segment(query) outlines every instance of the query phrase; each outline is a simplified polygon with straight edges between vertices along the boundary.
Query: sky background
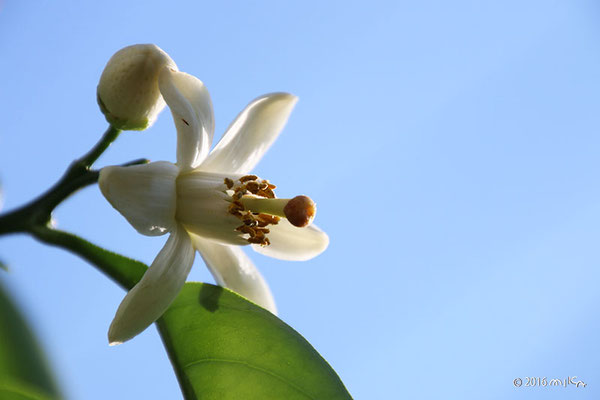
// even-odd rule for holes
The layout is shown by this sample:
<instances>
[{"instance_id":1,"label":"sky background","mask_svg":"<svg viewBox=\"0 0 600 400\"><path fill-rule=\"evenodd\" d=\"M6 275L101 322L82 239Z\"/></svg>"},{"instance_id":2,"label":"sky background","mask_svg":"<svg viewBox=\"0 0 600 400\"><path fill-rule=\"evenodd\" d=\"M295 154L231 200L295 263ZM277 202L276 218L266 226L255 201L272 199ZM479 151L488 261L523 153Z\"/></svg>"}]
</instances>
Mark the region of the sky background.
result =
<instances>
[{"instance_id":1,"label":"sky background","mask_svg":"<svg viewBox=\"0 0 600 400\"><path fill-rule=\"evenodd\" d=\"M282 319L303 335L331 363L355 399L595 399L600 397L600 181L600 7L596 1L485 1L257 2L0 0L0 175L6 210L32 199L58 179L71 160L89 150L108 126L96 104L96 84L107 61L119 48L136 43L155 43L167 52L182 70L202 79L211 93L216 114L216 140L247 102L264 93L287 90L301 98L284 131L255 171L277 185L280 198L308 193L318 204L316 223L328 233L332 242L325 253L309 262L284 262L249 252L271 286ZM125 292L84 261L65 251L45 246L24 235L0 236L0 258L11 267L0 279L26 313L45 350L68 399L145 398L179 398L179 387L154 326L124 345L109 348L105 333ZM167 237L141 237L102 197L96 185L75 194L54 213L59 226L106 247L150 264ZM175 129L169 112L163 112L154 126L143 133L125 132L97 163L98 167L141 158L175 161ZM515 377L565 378L574 375L588 384L586 388L513 387ZM188 280L214 282L199 256Z\"/></svg>"}]
</instances>

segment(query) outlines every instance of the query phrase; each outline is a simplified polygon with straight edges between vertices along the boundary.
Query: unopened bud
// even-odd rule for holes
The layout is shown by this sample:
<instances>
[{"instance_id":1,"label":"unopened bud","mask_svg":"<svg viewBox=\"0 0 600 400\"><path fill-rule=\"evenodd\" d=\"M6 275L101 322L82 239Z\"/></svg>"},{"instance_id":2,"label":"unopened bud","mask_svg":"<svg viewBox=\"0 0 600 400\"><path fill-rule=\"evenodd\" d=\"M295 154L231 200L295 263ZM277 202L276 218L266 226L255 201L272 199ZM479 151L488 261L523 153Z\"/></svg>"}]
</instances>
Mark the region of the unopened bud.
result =
<instances>
[{"instance_id":1,"label":"unopened bud","mask_svg":"<svg viewBox=\"0 0 600 400\"><path fill-rule=\"evenodd\" d=\"M154 44L139 44L123 48L113 55L108 62L101 76L97 91L97 97L98 103L108 122L116 128L124 130L143 130L152 125L160 111L164 108L165 104L158 87L158 77L161 70L166 67L177 70L176 64L164 51Z\"/></svg>"}]
</instances>

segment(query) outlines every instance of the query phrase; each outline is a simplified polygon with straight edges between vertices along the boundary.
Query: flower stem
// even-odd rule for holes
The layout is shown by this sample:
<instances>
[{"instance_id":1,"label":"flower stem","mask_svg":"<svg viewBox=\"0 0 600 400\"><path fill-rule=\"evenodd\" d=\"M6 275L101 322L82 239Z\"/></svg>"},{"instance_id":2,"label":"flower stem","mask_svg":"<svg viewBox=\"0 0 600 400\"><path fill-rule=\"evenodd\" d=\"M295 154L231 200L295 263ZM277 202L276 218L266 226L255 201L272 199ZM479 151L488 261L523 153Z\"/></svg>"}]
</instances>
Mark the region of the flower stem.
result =
<instances>
[{"instance_id":1,"label":"flower stem","mask_svg":"<svg viewBox=\"0 0 600 400\"><path fill-rule=\"evenodd\" d=\"M4 234L30 231L35 227L45 226L50 222L52 212L62 201L81 188L97 182L99 172L90 169L92 165L117 137L121 131L110 126L98 142L88 153L72 162L58 182L43 194L29 203L10 212L0 215L0 235ZM145 162L141 160L137 162Z\"/></svg>"},{"instance_id":2,"label":"flower stem","mask_svg":"<svg viewBox=\"0 0 600 400\"><path fill-rule=\"evenodd\" d=\"M143 263L126 257L97 246L86 240L80 237L70 233L45 226L36 226L31 229L30 233L36 238L42 242L62 248L79 256L90 263L122 287L127 290L131 289L141 278L148 267Z\"/></svg>"},{"instance_id":3,"label":"flower stem","mask_svg":"<svg viewBox=\"0 0 600 400\"><path fill-rule=\"evenodd\" d=\"M106 132L104 133L102 137L94 147L86 154L76 161L82 164L82 166L89 169L93 164L103 153L117 138L122 131L110 125Z\"/></svg>"},{"instance_id":4,"label":"flower stem","mask_svg":"<svg viewBox=\"0 0 600 400\"><path fill-rule=\"evenodd\" d=\"M0 235L12 233L28 233L43 243L62 248L79 256L94 266L126 290L133 288L148 268L145 264L99 247L76 235L50 227L51 214L58 205L76 191L97 181L99 177L99 171L90 169L93 164L119 135L121 131L110 126L95 146L86 154L72 162L63 175L51 188L34 200L14 210L0 216ZM175 360L175 354L168 329L160 318L157 323L160 334L186 399L195 399L196 397L182 368ZM122 165L125 166L149 163L147 159L138 159Z\"/></svg>"}]
</instances>

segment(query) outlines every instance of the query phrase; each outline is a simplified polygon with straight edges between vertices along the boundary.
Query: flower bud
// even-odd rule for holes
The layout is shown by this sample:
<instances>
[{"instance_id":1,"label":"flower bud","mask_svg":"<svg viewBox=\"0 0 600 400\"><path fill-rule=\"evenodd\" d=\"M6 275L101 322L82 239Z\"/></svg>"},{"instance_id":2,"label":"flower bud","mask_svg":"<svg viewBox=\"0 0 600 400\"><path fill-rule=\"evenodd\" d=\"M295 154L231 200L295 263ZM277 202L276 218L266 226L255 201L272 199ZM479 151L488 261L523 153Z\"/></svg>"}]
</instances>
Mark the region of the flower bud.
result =
<instances>
[{"instance_id":1,"label":"flower bud","mask_svg":"<svg viewBox=\"0 0 600 400\"><path fill-rule=\"evenodd\" d=\"M116 128L124 130L143 130L151 126L165 104L158 87L158 77L161 70L166 67L177 70L176 64L164 51L154 44L139 44L123 48L113 55L108 62L101 76L97 89L97 101L108 122Z\"/></svg>"}]
</instances>

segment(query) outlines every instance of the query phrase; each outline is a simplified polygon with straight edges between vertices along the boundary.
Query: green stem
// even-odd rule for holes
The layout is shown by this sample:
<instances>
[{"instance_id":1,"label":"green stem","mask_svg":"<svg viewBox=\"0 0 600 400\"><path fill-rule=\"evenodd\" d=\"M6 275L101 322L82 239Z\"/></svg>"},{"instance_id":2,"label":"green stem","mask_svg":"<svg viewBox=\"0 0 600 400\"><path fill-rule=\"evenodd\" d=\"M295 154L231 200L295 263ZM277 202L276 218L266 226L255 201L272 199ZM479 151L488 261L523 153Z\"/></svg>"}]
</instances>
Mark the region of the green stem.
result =
<instances>
[{"instance_id":1,"label":"green stem","mask_svg":"<svg viewBox=\"0 0 600 400\"><path fill-rule=\"evenodd\" d=\"M133 288L142 277L148 268L145 264L99 247L80 237L67 232L51 228L49 224L52 212L59 204L76 191L98 181L99 171L91 170L91 166L120 134L120 130L110 126L99 141L88 153L71 163L59 181L42 195L29 203L13 211L0 215L0 235L4 234L21 232L28 233L44 243L62 248L79 256L94 266L126 290ZM157 322L158 329L186 399L195 399L196 397L186 376L183 372L175 354L169 333L161 318ZM123 166L147 163L146 159L138 159Z\"/></svg>"},{"instance_id":2,"label":"green stem","mask_svg":"<svg viewBox=\"0 0 600 400\"><path fill-rule=\"evenodd\" d=\"M63 231L44 226L40 227L35 227L29 232L37 239L45 243L59 247L76 254L91 264L125 289L129 290L140 280L148 267L144 263L128 258L95 245L88 241L76 235Z\"/></svg>"},{"instance_id":3,"label":"green stem","mask_svg":"<svg viewBox=\"0 0 600 400\"><path fill-rule=\"evenodd\" d=\"M73 193L81 188L97 182L99 173L98 171L87 170L75 177L70 167L60 180L49 190L39 197L31 202L17 209L0 216L0 235L15 232L28 232L32 227L45 225L51 220L51 213L57 205Z\"/></svg>"},{"instance_id":4,"label":"green stem","mask_svg":"<svg viewBox=\"0 0 600 400\"><path fill-rule=\"evenodd\" d=\"M121 130L113 127L111 124L105 133L104 133L102 137L94 147L87 153L75 162L79 162L85 168L89 169L93 164L103 153L118 137L121 132Z\"/></svg>"},{"instance_id":5,"label":"green stem","mask_svg":"<svg viewBox=\"0 0 600 400\"><path fill-rule=\"evenodd\" d=\"M90 170L91 166L118 136L121 131L110 126L98 142L88 153L71 163L59 181L46 192L31 202L17 209L0 216L0 235L10 233L30 231L34 226L46 226L50 220L52 211L59 204L76 191L97 181L99 172Z\"/></svg>"}]
</instances>

